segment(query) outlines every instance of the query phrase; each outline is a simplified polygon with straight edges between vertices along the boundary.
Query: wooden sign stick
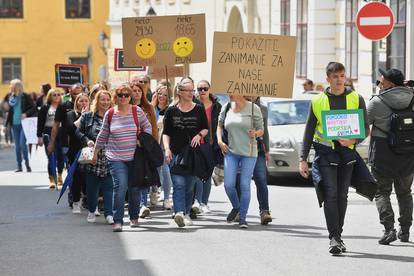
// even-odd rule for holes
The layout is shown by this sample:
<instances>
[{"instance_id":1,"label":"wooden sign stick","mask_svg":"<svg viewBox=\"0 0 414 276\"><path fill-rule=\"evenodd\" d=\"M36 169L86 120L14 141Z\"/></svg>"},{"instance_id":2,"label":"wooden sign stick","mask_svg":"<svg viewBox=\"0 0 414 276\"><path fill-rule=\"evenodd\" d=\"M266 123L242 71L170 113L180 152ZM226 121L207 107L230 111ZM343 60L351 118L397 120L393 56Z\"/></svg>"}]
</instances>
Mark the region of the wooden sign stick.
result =
<instances>
[{"instance_id":1,"label":"wooden sign stick","mask_svg":"<svg viewBox=\"0 0 414 276\"><path fill-rule=\"evenodd\" d=\"M251 97L252 108L251 111L251 129L253 129L254 125L254 117L253 119L254 113L254 105L255 103L253 101L253 97ZM250 156L253 156L253 152L254 140L256 138L252 137L250 140Z\"/></svg>"}]
</instances>

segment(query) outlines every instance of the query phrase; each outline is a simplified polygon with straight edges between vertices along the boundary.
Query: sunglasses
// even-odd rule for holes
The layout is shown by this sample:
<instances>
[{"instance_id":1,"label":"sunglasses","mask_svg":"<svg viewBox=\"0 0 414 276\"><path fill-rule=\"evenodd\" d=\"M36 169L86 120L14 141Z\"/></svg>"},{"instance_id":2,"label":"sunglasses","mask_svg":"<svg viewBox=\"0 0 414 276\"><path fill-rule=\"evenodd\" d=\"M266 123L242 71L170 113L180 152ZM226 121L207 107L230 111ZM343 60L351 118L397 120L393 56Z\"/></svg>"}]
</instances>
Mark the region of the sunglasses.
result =
<instances>
[{"instance_id":1,"label":"sunglasses","mask_svg":"<svg viewBox=\"0 0 414 276\"><path fill-rule=\"evenodd\" d=\"M126 98L130 97L130 94L128 93L119 93L118 92L117 97L122 98Z\"/></svg>"},{"instance_id":2,"label":"sunglasses","mask_svg":"<svg viewBox=\"0 0 414 276\"><path fill-rule=\"evenodd\" d=\"M199 92L204 92L202 91L206 92L210 89L207 87L201 87L197 88L198 93Z\"/></svg>"},{"instance_id":3,"label":"sunglasses","mask_svg":"<svg viewBox=\"0 0 414 276\"><path fill-rule=\"evenodd\" d=\"M181 92L189 92L194 93L194 90L182 90L180 89Z\"/></svg>"},{"instance_id":4,"label":"sunglasses","mask_svg":"<svg viewBox=\"0 0 414 276\"><path fill-rule=\"evenodd\" d=\"M378 86L382 83L381 82L380 80L376 80L376 86Z\"/></svg>"},{"instance_id":5,"label":"sunglasses","mask_svg":"<svg viewBox=\"0 0 414 276\"><path fill-rule=\"evenodd\" d=\"M149 81L144 81L140 80L139 83L143 84L147 84L148 82Z\"/></svg>"}]
</instances>

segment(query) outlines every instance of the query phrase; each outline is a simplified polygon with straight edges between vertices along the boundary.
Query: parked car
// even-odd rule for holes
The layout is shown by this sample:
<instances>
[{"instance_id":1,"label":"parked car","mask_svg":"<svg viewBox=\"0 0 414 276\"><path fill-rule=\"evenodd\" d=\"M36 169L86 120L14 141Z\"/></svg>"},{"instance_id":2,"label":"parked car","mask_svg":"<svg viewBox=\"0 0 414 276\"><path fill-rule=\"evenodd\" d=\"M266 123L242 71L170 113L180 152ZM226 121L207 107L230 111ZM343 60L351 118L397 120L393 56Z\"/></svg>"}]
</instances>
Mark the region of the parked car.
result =
<instances>
[{"instance_id":1,"label":"parked car","mask_svg":"<svg viewBox=\"0 0 414 276\"><path fill-rule=\"evenodd\" d=\"M293 99L275 98L262 98L262 103L268 107L268 126L270 142L270 159L268 163L268 172L269 176L279 177L288 176L299 176L299 159L306 122L308 116L311 99L315 94L311 93L309 94L303 94ZM363 159L367 160L368 154L369 139L367 138L357 146L357 150ZM312 148L307 159L310 165L313 162L315 154Z\"/></svg>"}]
</instances>

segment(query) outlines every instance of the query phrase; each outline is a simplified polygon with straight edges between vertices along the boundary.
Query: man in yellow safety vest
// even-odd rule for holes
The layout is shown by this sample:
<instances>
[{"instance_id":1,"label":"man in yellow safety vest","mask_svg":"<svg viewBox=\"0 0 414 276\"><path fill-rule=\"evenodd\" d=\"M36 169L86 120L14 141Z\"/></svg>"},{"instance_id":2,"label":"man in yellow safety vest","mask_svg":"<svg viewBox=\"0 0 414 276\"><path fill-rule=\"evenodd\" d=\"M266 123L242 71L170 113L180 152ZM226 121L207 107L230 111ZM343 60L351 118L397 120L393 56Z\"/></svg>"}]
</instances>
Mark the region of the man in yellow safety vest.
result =
<instances>
[{"instance_id":1,"label":"man in yellow safety vest","mask_svg":"<svg viewBox=\"0 0 414 276\"><path fill-rule=\"evenodd\" d=\"M357 156L355 149L356 144L364 139L344 139L328 140L323 138L322 111L352 109L362 109L364 114L365 122L365 133L369 133L369 128L367 122L366 108L364 100L358 93L345 86L346 75L345 68L341 63L335 62L331 62L326 66L327 82L331 85L322 93L313 97L306 125L301 152L299 168L301 175L305 178L309 178L308 155L312 144L316 153L315 162L317 162L321 189L323 195L324 211L330 240L329 247L330 254L339 254L346 251L345 245L341 238L347 205L348 189L351 183L351 179Z\"/></svg>"}]
</instances>

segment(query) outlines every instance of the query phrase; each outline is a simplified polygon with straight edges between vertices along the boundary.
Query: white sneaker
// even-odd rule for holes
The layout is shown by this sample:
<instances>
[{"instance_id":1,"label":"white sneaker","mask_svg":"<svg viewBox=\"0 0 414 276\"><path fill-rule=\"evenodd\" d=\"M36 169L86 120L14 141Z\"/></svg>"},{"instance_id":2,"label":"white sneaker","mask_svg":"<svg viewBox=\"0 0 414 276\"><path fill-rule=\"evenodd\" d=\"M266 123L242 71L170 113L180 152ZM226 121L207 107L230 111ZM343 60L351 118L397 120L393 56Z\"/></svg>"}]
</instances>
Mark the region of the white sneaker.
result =
<instances>
[{"instance_id":1,"label":"white sneaker","mask_svg":"<svg viewBox=\"0 0 414 276\"><path fill-rule=\"evenodd\" d=\"M202 213L209 214L207 213L211 213L211 211L208 205L202 204L201 205L201 209Z\"/></svg>"},{"instance_id":2,"label":"white sneaker","mask_svg":"<svg viewBox=\"0 0 414 276\"><path fill-rule=\"evenodd\" d=\"M166 210L170 210L172 209L172 205L170 200L169 199L165 199L163 205L164 209Z\"/></svg>"},{"instance_id":3,"label":"white sneaker","mask_svg":"<svg viewBox=\"0 0 414 276\"><path fill-rule=\"evenodd\" d=\"M156 192L150 192L150 196L149 194L150 200L150 204L154 206L157 205L158 201L158 193Z\"/></svg>"},{"instance_id":4,"label":"white sneaker","mask_svg":"<svg viewBox=\"0 0 414 276\"><path fill-rule=\"evenodd\" d=\"M94 213L96 217L97 216L101 216L101 214L98 209L98 207L97 207Z\"/></svg>"},{"instance_id":5,"label":"white sneaker","mask_svg":"<svg viewBox=\"0 0 414 276\"><path fill-rule=\"evenodd\" d=\"M183 212L179 212L175 214L174 219L175 223L180 227L184 227L186 225L184 221L184 216Z\"/></svg>"},{"instance_id":6,"label":"white sneaker","mask_svg":"<svg viewBox=\"0 0 414 276\"><path fill-rule=\"evenodd\" d=\"M187 215L189 214L185 215L184 220L185 225L188 226L193 226L193 222L189 215Z\"/></svg>"},{"instance_id":7,"label":"white sneaker","mask_svg":"<svg viewBox=\"0 0 414 276\"><path fill-rule=\"evenodd\" d=\"M201 210L199 202L196 200L192 206L192 211L196 214L200 214Z\"/></svg>"},{"instance_id":8,"label":"white sneaker","mask_svg":"<svg viewBox=\"0 0 414 276\"><path fill-rule=\"evenodd\" d=\"M94 213L89 212L87 218L88 223L95 223L96 219L96 217Z\"/></svg>"},{"instance_id":9,"label":"white sneaker","mask_svg":"<svg viewBox=\"0 0 414 276\"><path fill-rule=\"evenodd\" d=\"M114 224L113 216L109 215L107 216L106 217L106 222L111 225Z\"/></svg>"},{"instance_id":10,"label":"white sneaker","mask_svg":"<svg viewBox=\"0 0 414 276\"><path fill-rule=\"evenodd\" d=\"M147 207L144 206L142 207L141 208L139 216L141 218L145 218L149 216L150 214L150 209Z\"/></svg>"},{"instance_id":11,"label":"white sneaker","mask_svg":"<svg viewBox=\"0 0 414 276\"><path fill-rule=\"evenodd\" d=\"M81 203L80 201L78 202L73 202L73 206L72 213L75 214L81 214Z\"/></svg>"}]
</instances>

